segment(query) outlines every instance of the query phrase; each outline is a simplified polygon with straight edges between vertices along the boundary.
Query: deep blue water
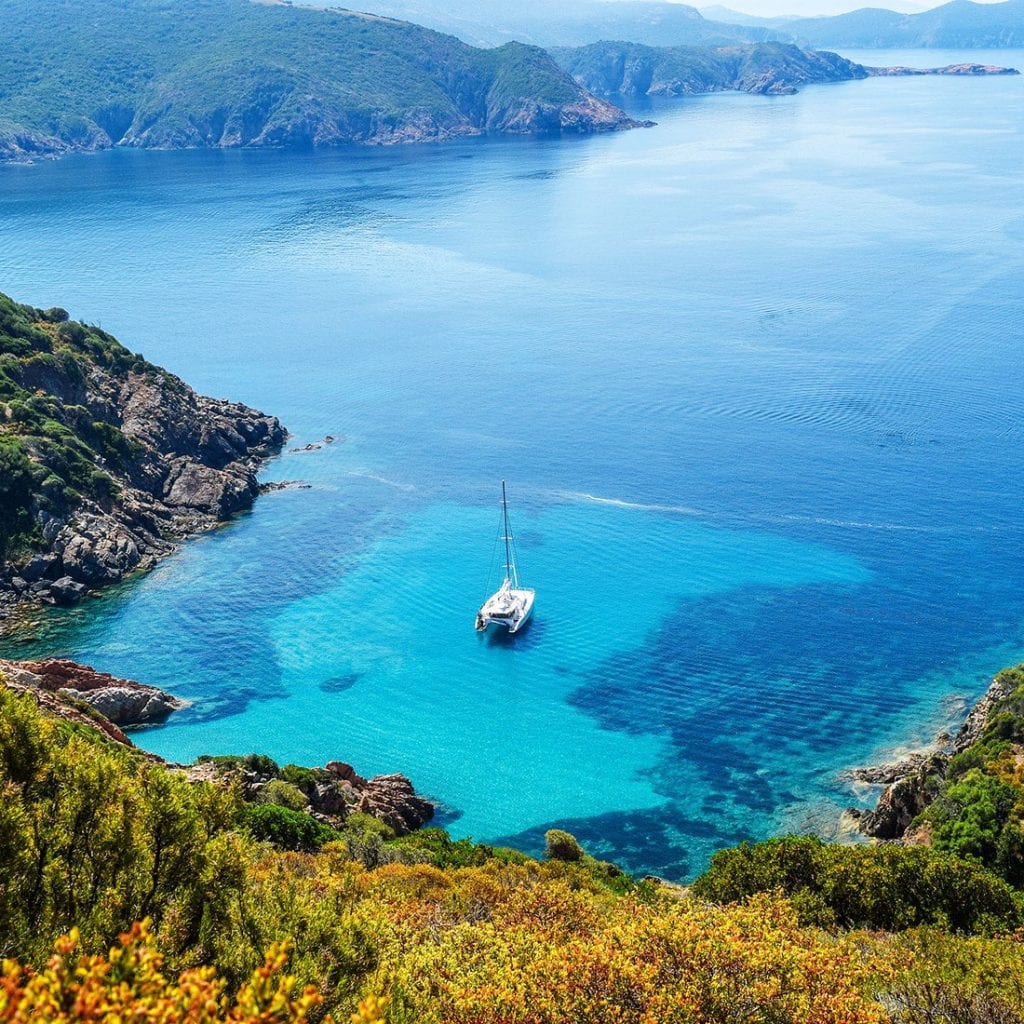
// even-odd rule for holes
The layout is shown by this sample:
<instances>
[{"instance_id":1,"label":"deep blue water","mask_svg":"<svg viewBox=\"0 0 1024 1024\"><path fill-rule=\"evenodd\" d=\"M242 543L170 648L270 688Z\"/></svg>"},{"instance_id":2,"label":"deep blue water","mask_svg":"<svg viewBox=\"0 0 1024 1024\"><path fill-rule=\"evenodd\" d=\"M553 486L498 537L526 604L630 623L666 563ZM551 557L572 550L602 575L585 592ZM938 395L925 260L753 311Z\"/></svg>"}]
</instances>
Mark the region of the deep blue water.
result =
<instances>
[{"instance_id":1,"label":"deep blue water","mask_svg":"<svg viewBox=\"0 0 1024 1024\"><path fill-rule=\"evenodd\" d=\"M332 433L342 439L315 452L283 454L264 475L313 485L263 496L252 513L189 545L150 574L72 612L51 614L5 653L61 652L192 698L195 707L137 740L168 758L260 750L284 761L351 760L362 773L399 770L445 804L452 832L537 847L545 827L568 826L596 853L675 878L692 877L716 847L793 828L833 834L841 807L870 797L844 788L836 773L891 748L927 742L1004 665L1024 657L1021 395L1024 391L1024 78L883 79L808 89L793 98L719 95L652 105L658 128L583 140L501 140L325 153L114 153L0 170L0 287L28 303L65 306L208 392L236 397L279 415L300 445ZM538 590L535 622L514 643L475 635L472 615L488 587L501 477L508 478L523 577ZM876 63L946 63L972 54L871 55ZM1024 67L1023 52L973 55Z\"/></svg>"}]
</instances>

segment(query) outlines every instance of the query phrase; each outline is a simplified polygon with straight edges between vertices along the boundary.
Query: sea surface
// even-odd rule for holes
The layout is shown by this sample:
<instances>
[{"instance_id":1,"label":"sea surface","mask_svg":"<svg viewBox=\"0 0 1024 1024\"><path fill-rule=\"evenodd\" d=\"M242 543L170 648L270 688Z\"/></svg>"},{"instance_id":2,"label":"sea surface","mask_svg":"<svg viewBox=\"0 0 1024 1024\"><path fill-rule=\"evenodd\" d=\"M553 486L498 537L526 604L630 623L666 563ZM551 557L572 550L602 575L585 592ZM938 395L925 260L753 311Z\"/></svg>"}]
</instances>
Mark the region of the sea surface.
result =
<instances>
[{"instance_id":1,"label":"sea surface","mask_svg":"<svg viewBox=\"0 0 1024 1024\"><path fill-rule=\"evenodd\" d=\"M789 98L724 94L642 105L658 127L587 139L480 139L448 144L322 152L116 152L0 171L0 288L33 305L63 305L207 392L239 399L281 416L298 447L332 435L335 442L273 460L263 478L309 484L262 496L251 513L189 544L153 571L71 611L50 613L4 643L5 655L65 654L186 696L193 707L136 741L169 759L251 750L306 764L344 758L364 774L401 771L444 806L441 819L455 834L540 849L546 827L568 827L594 853L677 880L693 877L719 847L792 829L835 836L842 808L872 799L841 780L843 768L926 742L959 717L997 669L1024 658L1024 424L1024 77L881 79L809 88ZM474 610L494 586L501 479L507 479L522 576L538 592L534 622L515 639L475 634ZM1024 52L946 53L855 54L871 63L939 64L973 59L1024 66Z\"/></svg>"}]
</instances>

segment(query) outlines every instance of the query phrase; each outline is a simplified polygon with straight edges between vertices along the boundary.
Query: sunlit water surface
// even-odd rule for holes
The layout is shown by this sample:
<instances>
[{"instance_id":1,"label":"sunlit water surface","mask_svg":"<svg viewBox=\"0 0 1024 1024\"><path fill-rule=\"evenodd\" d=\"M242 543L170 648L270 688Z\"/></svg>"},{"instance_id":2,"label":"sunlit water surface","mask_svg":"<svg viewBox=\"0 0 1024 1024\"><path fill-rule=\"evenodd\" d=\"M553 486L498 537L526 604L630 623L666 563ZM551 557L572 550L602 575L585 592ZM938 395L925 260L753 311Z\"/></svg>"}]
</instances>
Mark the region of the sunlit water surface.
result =
<instances>
[{"instance_id":1,"label":"sunlit water surface","mask_svg":"<svg viewBox=\"0 0 1024 1024\"><path fill-rule=\"evenodd\" d=\"M335 444L273 461L264 477L312 485L270 494L225 529L191 543L149 575L8 641L6 654L62 653L170 689L195 703L165 727L137 735L142 746L174 759L253 750L308 764L342 757L364 774L401 770L440 802L453 833L537 848L555 823L632 869L690 878L717 847L791 828L833 834L842 807L871 797L845 787L837 773L891 748L925 742L1024 650L1021 513L1024 284L1024 78L910 78L814 87L792 97L711 96L649 106L658 128L583 140L498 140L310 154L118 152L0 171L0 280L5 291L40 306L64 305L208 392L238 398L281 416L298 445L334 434ZM501 477L508 477L523 578L538 591L535 622L513 641L473 633L473 611L489 589ZM946 54L861 54L869 63L1024 62L1024 53Z\"/></svg>"}]
</instances>

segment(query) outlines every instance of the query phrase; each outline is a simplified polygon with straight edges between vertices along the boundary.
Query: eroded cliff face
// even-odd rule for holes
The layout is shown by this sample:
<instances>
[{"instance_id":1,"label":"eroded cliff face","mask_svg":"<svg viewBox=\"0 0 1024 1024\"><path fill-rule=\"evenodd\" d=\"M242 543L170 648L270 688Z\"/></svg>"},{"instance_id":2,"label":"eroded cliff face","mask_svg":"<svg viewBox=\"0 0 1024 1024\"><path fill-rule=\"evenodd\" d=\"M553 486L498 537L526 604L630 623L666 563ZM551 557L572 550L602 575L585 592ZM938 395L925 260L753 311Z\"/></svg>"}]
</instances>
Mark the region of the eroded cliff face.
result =
<instances>
[{"instance_id":1,"label":"eroded cliff face","mask_svg":"<svg viewBox=\"0 0 1024 1024\"><path fill-rule=\"evenodd\" d=\"M659 96L674 97L721 91L737 91L763 95L791 95L806 85L864 79L869 77L920 75L1017 75L1014 69L991 65L963 64L923 69L903 67L866 67L831 52L804 49L792 44L777 42L711 47L655 47L623 42L599 42L584 47L552 50L559 63L578 83L599 96Z\"/></svg>"},{"instance_id":2,"label":"eroded cliff face","mask_svg":"<svg viewBox=\"0 0 1024 1024\"><path fill-rule=\"evenodd\" d=\"M263 460L279 448L287 435L278 420L241 404L199 395L177 377L134 356L107 335L68 321L62 310L44 312L5 302L10 313L7 336L0 330L3 377L0 398L0 438L14 477L20 470L25 478L21 492L13 490L3 511L6 558L0 565L0 614L21 599L71 604L91 589L113 582L169 553L178 539L207 529L252 504L259 491L255 473Z\"/></svg>"},{"instance_id":3,"label":"eroded cliff face","mask_svg":"<svg viewBox=\"0 0 1024 1024\"><path fill-rule=\"evenodd\" d=\"M790 94L807 84L867 78L868 70L833 53L803 50L791 44L768 43L740 46L655 48L632 43L600 42L585 47L552 51L556 58L578 83L600 96L681 96L720 91L738 91L767 95Z\"/></svg>"}]
</instances>

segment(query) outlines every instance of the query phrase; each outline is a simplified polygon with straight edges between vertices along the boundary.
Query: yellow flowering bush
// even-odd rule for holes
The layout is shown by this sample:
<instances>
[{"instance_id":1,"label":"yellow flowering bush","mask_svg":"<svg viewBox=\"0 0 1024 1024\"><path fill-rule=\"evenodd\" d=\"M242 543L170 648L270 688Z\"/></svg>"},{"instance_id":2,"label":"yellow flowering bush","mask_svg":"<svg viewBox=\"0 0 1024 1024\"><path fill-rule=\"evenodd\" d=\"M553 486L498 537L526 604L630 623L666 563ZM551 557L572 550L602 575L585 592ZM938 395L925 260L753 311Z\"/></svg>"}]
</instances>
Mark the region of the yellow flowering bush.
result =
<instances>
[{"instance_id":1,"label":"yellow flowering bush","mask_svg":"<svg viewBox=\"0 0 1024 1024\"><path fill-rule=\"evenodd\" d=\"M106 956L86 955L78 952L79 935L74 931L58 940L53 954L44 969L34 973L11 960L4 961L0 989L0 1021L4 1024L242 1024L304 1024L322 999L312 987L299 990L295 977L284 973L290 953L287 942L272 945L264 962L231 999L226 993L226 984L211 966L191 969L174 978L163 972L163 956L157 949L147 922L137 923Z\"/></svg>"}]
</instances>

